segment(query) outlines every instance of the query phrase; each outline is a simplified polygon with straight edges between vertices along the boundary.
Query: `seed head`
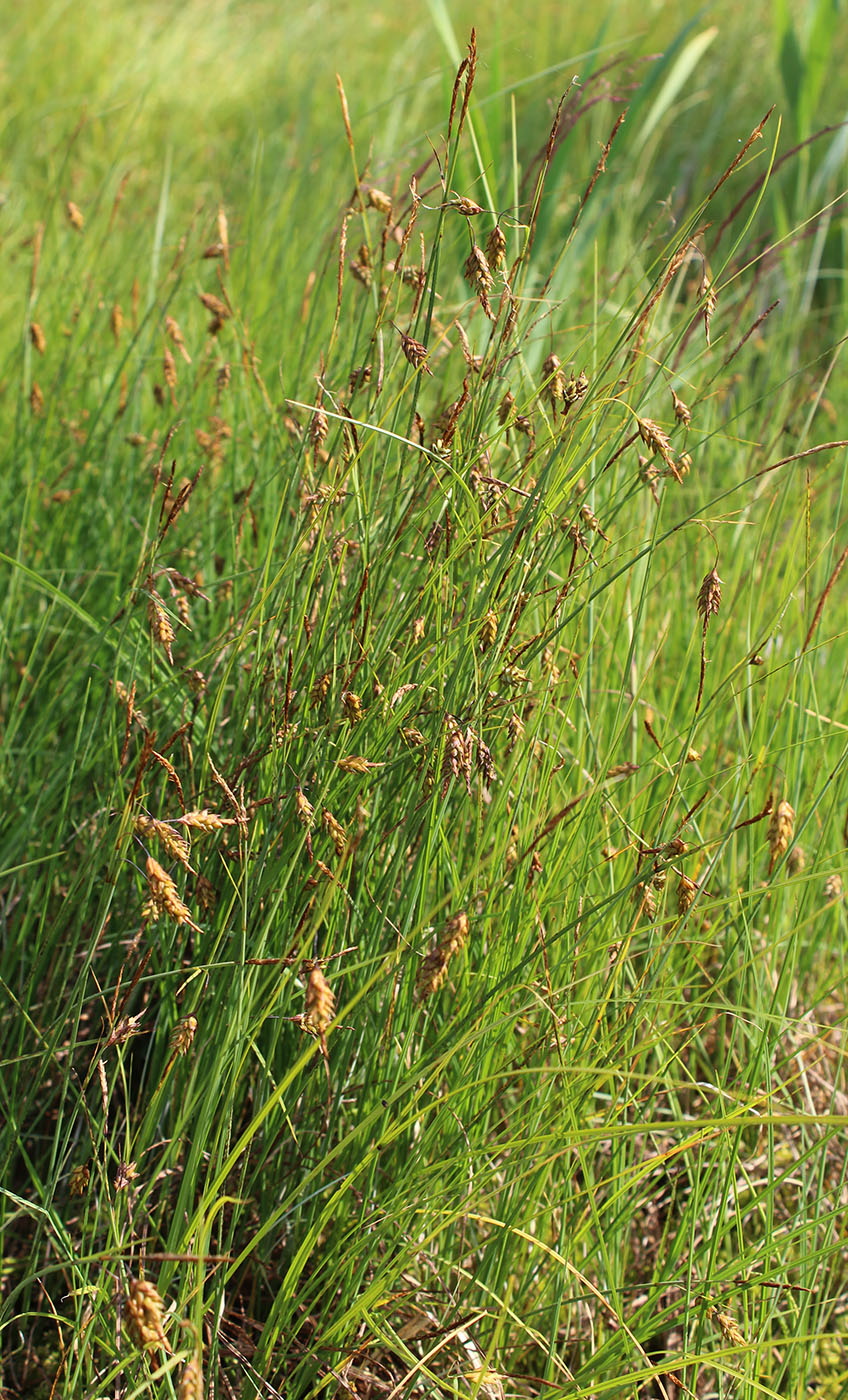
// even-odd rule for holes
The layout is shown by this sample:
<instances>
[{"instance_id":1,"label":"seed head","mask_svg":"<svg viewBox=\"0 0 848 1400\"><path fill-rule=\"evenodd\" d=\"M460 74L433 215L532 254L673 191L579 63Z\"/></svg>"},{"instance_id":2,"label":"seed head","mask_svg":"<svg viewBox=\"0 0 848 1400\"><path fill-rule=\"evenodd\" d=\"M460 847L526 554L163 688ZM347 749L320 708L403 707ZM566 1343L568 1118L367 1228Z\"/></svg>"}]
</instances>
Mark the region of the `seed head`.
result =
<instances>
[{"instance_id":1,"label":"seed head","mask_svg":"<svg viewBox=\"0 0 848 1400\"><path fill-rule=\"evenodd\" d=\"M505 267L507 246L505 236L499 224L496 224L490 233L485 246L485 254L490 266L500 271Z\"/></svg>"},{"instance_id":2,"label":"seed head","mask_svg":"<svg viewBox=\"0 0 848 1400\"><path fill-rule=\"evenodd\" d=\"M110 315L110 326L116 345L120 342L121 333L124 323L124 315L120 303L115 302L112 307Z\"/></svg>"},{"instance_id":3,"label":"seed head","mask_svg":"<svg viewBox=\"0 0 848 1400\"><path fill-rule=\"evenodd\" d=\"M400 336L402 352L407 360L413 368L432 376L433 372L427 363L427 347L422 343L405 334L396 327Z\"/></svg>"},{"instance_id":4,"label":"seed head","mask_svg":"<svg viewBox=\"0 0 848 1400\"><path fill-rule=\"evenodd\" d=\"M30 325L29 331L31 342L39 354L43 355L46 348L46 338L42 326L37 322L33 321Z\"/></svg>"},{"instance_id":5,"label":"seed head","mask_svg":"<svg viewBox=\"0 0 848 1400\"><path fill-rule=\"evenodd\" d=\"M72 1197L80 1197L85 1194L88 1189L90 1181L90 1166L87 1164L79 1164L72 1169L69 1180L69 1195Z\"/></svg>"},{"instance_id":6,"label":"seed head","mask_svg":"<svg viewBox=\"0 0 848 1400\"><path fill-rule=\"evenodd\" d=\"M494 282L485 253L477 244L473 243L472 248L464 267L464 275L466 279L476 292L485 315L491 320L495 319L489 300L489 293L494 286Z\"/></svg>"},{"instance_id":7,"label":"seed head","mask_svg":"<svg viewBox=\"0 0 848 1400\"><path fill-rule=\"evenodd\" d=\"M362 700L359 695L351 691L346 691L342 693L342 703L346 718L351 725L355 724L361 720L363 716Z\"/></svg>"},{"instance_id":8,"label":"seed head","mask_svg":"<svg viewBox=\"0 0 848 1400\"><path fill-rule=\"evenodd\" d=\"M767 835L770 851L769 873L771 872L780 857L786 852L794 834L795 816L795 810L785 798L777 804L772 813L769 823Z\"/></svg>"},{"instance_id":9,"label":"seed head","mask_svg":"<svg viewBox=\"0 0 848 1400\"><path fill-rule=\"evenodd\" d=\"M691 410L683 400L679 398L673 389L670 390L672 396L674 412L676 420L684 426L688 428L690 426L692 417Z\"/></svg>"},{"instance_id":10,"label":"seed head","mask_svg":"<svg viewBox=\"0 0 848 1400\"><path fill-rule=\"evenodd\" d=\"M325 807L322 811L322 822L325 830L332 840L336 854L339 858L343 855L346 848L347 841L345 829L329 809Z\"/></svg>"},{"instance_id":11,"label":"seed head","mask_svg":"<svg viewBox=\"0 0 848 1400\"><path fill-rule=\"evenodd\" d=\"M127 1315L127 1329L133 1342L142 1350L153 1350L160 1348L170 1355L172 1350L165 1335L163 1325L163 1300L154 1286L146 1280L133 1279L130 1283L125 1303Z\"/></svg>"},{"instance_id":12,"label":"seed head","mask_svg":"<svg viewBox=\"0 0 848 1400\"><path fill-rule=\"evenodd\" d=\"M563 399L565 388L565 377L561 368L561 362L558 356L552 353L546 357L541 368L544 380L544 388L552 407L556 407Z\"/></svg>"},{"instance_id":13,"label":"seed head","mask_svg":"<svg viewBox=\"0 0 848 1400\"><path fill-rule=\"evenodd\" d=\"M489 609L484 618L480 631L480 643L481 651L486 652L494 643L497 636L499 620L497 614L494 610Z\"/></svg>"},{"instance_id":14,"label":"seed head","mask_svg":"<svg viewBox=\"0 0 848 1400\"><path fill-rule=\"evenodd\" d=\"M296 790L295 799L295 808L297 819L304 828L309 829L312 825L314 817L314 809L312 805L304 795L299 785Z\"/></svg>"},{"instance_id":15,"label":"seed head","mask_svg":"<svg viewBox=\"0 0 848 1400\"><path fill-rule=\"evenodd\" d=\"M204 1390L201 1357L197 1353L193 1358L186 1363L181 1376L178 1389L178 1400L204 1400Z\"/></svg>"},{"instance_id":16,"label":"seed head","mask_svg":"<svg viewBox=\"0 0 848 1400\"><path fill-rule=\"evenodd\" d=\"M69 200L66 204L66 215L71 226L75 231L80 232L83 230L85 219L80 209L74 202Z\"/></svg>"},{"instance_id":17,"label":"seed head","mask_svg":"<svg viewBox=\"0 0 848 1400\"><path fill-rule=\"evenodd\" d=\"M44 407L44 395L37 381L33 380L31 385L30 396L30 406L33 416L37 417L42 414Z\"/></svg>"},{"instance_id":18,"label":"seed head","mask_svg":"<svg viewBox=\"0 0 848 1400\"><path fill-rule=\"evenodd\" d=\"M204 306L213 316L215 320L222 323L230 317L230 311L226 304L219 298L213 294L205 293L199 293L199 298Z\"/></svg>"},{"instance_id":19,"label":"seed head","mask_svg":"<svg viewBox=\"0 0 848 1400\"><path fill-rule=\"evenodd\" d=\"M718 613L722 601L721 582L715 568L714 568L705 576L698 594L697 607L705 628L710 617Z\"/></svg>"},{"instance_id":20,"label":"seed head","mask_svg":"<svg viewBox=\"0 0 848 1400\"><path fill-rule=\"evenodd\" d=\"M148 618L153 638L163 647L170 663L173 664L172 646L175 636L174 628L160 599L155 593L149 593L147 604Z\"/></svg>"},{"instance_id":21,"label":"seed head","mask_svg":"<svg viewBox=\"0 0 848 1400\"><path fill-rule=\"evenodd\" d=\"M683 873L679 878L677 893L677 901L678 915L683 918L693 904L698 891L698 884Z\"/></svg>"},{"instance_id":22,"label":"seed head","mask_svg":"<svg viewBox=\"0 0 848 1400\"><path fill-rule=\"evenodd\" d=\"M153 857L147 856L146 866L149 894L149 901L146 907L154 918L163 912L167 913L179 925L186 924L197 931L201 931L191 918L190 911L180 897L175 882Z\"/></svg>"},{"instance_id":23,"label":"seed head","mask_svg":"<svg viewBox=\"0 0 848 1400\"><path fill-rule=\"evenodd\" d=\"M658 454L663 460L669 471L676 475L676 466L671 449L670 439L657 423L648 419L637 419L639 433L642 440L652 453Z\"/></svg>"},{"instance_id":24,"label":"seed head","mask_svg":"<svg viewBox=\"0 0 848 1400\"><path fill-rule=\"evenodd\" d=\"M192 1013L179 1019L171 1032L170 1041L170 1050L172 1055L184 1056L192 1044L198 1025L197 1019Z\"/></svg>"},{"instance_id":25,"label":"seed head","mask_svg":"<svg viewBox=\"0 0 848 1400\"><path fill-rule=\"evenodd\" d=\"M305 1028L320 1036L325 1036L335 1014L335 997L319 965L315 964L310 967L306 988L304 1024Z\"/></svg>"},{"instance_id":26,"label":"seed head","mask_svg":"<svg viewBox=\"0 0 848 1400\"><path fill-rule=\"evenodd\" d=\"M367 202L370 207L389 218L392 212L392 202L389 196L379 189L372 187L367 191Z\"/></svg>"},{"instance_id":27,"label":"seed head","mask_svg":"<svg viewBox=\"0 0 848 1400\"><path fill-rule=\"evenodd\" d=\"M499 405L497 415L499 425L504 426L510 421L515 403L515 395L508 390L504 395Z\"/></svg>"}]
</instances>

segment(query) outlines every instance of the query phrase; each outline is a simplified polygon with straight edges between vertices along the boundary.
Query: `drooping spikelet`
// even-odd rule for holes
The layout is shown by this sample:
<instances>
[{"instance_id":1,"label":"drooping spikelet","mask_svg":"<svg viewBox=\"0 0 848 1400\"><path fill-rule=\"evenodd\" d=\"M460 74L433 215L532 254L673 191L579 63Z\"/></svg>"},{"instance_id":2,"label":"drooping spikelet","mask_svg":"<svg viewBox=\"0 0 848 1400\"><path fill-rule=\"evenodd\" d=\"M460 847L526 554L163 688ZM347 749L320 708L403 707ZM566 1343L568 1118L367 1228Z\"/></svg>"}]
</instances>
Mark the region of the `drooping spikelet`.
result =
<instances>
[{"instance_id":1,"label":"drooping spikelet","mask_svg":"<svg viewBox=\"0 0 848 1400\"><path fill-rule=\"evenodd\" d=\"M769 872L771 872L780 857L786 852L794 834L795 816L795 811L789 802L783 799L775 807L770 818L767 834L770 852Z\"/></svg>"},{"instance_id":2,"label":"drooping spikelet","mask_svg":"<svg viewBox=\"0 0 848 1400\"><path fill-rule=\"evenodd\" d=\"M325 830L331 839L337 856L341 857L346 849L347 839L345 829L328 808L324 807L322 811L322 822Z\"/></svg>"},{"instance_id":3,"label":"drooping spikelet","mask_svg":"<svg viewBox=\"0 0 848 1400\"><path fill-rule=\"evenodd\" d=\"M75 231L80 232L83 230L85 221L82 212L76 204L72 201L68 200L66 203L66 215L71 226Z\"/></svg>"},{"instance_id":4,"label":"drooping spikelet","mask_svg":"<svg viewBox=\"0 0 848 1400\"><path fill-rule=\"evenodd\" d=\"M690 409L686 403L671 389L675 419L685 427L689 427L692 419L692 414Z\"/></svg>"},{"instance_id":5,"label":"drooping spikelet","mask_svg":"<svg viewBox=\"0 0 848 1400\"><path fill-rule=\"evenodd\" d=\"M485 255L490 267L500 271L505 267L507 245L504 234L498 222L493 228L488 237L485 248Z\"/></svg>"},{"instance_id":6,"label":"drooping spikelet","mask_svg":"<svg viewBox=\"0 0 848 1400\"><path fill-rule=\"evenodd\" d=\"M46 347L46 337L42 327L38 322L32 321L29 328L30 339L35 349L40 355L44 354Z\"/></svg>"},{"instance_id":7,"label":"drooping spikelet","mask_svg":"<svg viewBox=\"0 0 848 1400\"><path fill-rule=\"evenodd\" d=\"M194 1039L198 1024L197 1019L192 1013L179 1019L171 1032L170 1041L170 1050L172 1055L185 1056Z\"/></svg>"},{"instance_id":8,"label":"drooping spikelet","mask_svg":"<svg viewBox=\"0 0 848 1400\"><path fill-rule=\"evenodd\" d=\"M543 386L552 408L556 408L563 400L566 382L559 357L551 352L542 364Z\"/></svg>"},{"instance_id":9,"label":"drooping spikelet","mask_svg":"<svg viewBox=\"0 0 848 1400\"><path fill-rule=\"evenodd\" d=\"M407 360L413 368L432 376L433 372L427 363L428 350L424 344L405 334L397 327L400 336L402 352Z\"/></svg>"},{"instance_id":10,"label":"drooping spikelet","mask_svg":"<svg viewBox=\"0 0 848 1400\"><path fill-rule=\"evenodd\" d=\"M320 966L316 963L310 966L308 974L305 997L305 1011L302 1023L306 1029L323 1038L326 1034L335 1014L335 998Z\"/></svg>"},{"instance_id":11,"label":"drooping spikelet","mask_svg":"<svg viewBox=\"0 0 848 1400\"><path fill-rule=\"evenodd\" d=\"M478 244L473 243L471 250L464 267L464 275L466 280L475 290L484 313L490 321L495 319L489 300L489 293L494 285L494 280L485 254Z\"/></svg>"},{"instance_id":12,"label":"drooping spikelet","mask_svg":"<svg viewBox=\"0 0 848 1400\"><path fill-rule=\"evenodd\" d=\"M179 895L176 884L159 863L153 857L147 856L146 867L149 892L149 902L155 915L164 911L179 925L186 924L200 933L199 927L192 920L190 911Z\"/></svg>"},{"instance_id":13,"label":"drooping spikelet","mask_svg":"<svg viewBox=\"0 0 848 1400\"><path fill-rule=\"evenodd\" d=\"M90 1166L86 1163L76 1165L71 1171L69 1181L69 1195L72 1197L81 1197L88 1189L90 1181Z\"/></svg>"},{"instance_id":14,"label":"drooping spikelet","mask_svg":"<svg viewBox=\"0 0 848 1400\"><path fill-rule=\"evenodd\" d=\"M480 647L483 652L489 650L496 640L499 622L498 615L493 609L489 609L486 614L483 620L480 631Z\"/></svg>"},{"instance_id":15,"label":"drooping spikelet","mask_svg":"<svg viewBox=\"0 0 848 1400\"><path fill-rule=\"evenodd\" d=\"M204 1400L204 1389L201 1358L198 1353L186 1363L181 1376L178 1389L178 1400Z\"/></svg>"},{"instance_id":16,"label":"drooping spikelet","mask_svg":"<svg viewBox=\"0 0 848 1400\"><path fill-rule=\"evenodd\" d=\"M175 632L162 602L155 592L149 592L147 603L148 620L153 638L163 647L170 663L173 664L172 644L175 638Z\"/></svg>"},{"instance_id":17,"label":"drooping spikelet","mask_svg":"<svg viewBox=\"0 0 848 1400\"><path fill-rule=\"evenodd\" d=\"M312 825L314 817L314 809L312 805L304 795L299 785L297 786L295 797L295 808L297 819L304 828L309 829Z\"/></svg>"},{"instance_id":18,"label":"drooping spikelet","mask_svg":"<svg viewBox=\"0 0 848 1400\"><path fill-rule=\"evenodd\" d=\"M698 596L697 606L705 628L710 617L718 613L722 601L721 582L715 567L704 578Z\"/></svg>"},{"instance_id":19,"label":"drooping spikelet","mask_svg":"<svg viewBox=\"0 0 848 1400\"><path fill-rule=\"evenodd\" d=\"M681 918L688 912L692 905L698 892L698 887L697 883L684 874L680 874L677 890L677 904L678 914Z\"/></svg>"},{"instance_id":20,"label":"drooping spikelet","mask_svg":"<svg viewBox=\"0 0 848 1400\"><path fill-rule=\"evenodd\" d=\"M350 691L346 691L342 693L342 703L346 719L352 725L360 721L363 716L363 710L361 697L357 693Z\"/></svg>"},{"instance_id":21,"label":"drooping spikelet","mask_svg":"<svg viewBox=\"0 0 848 1400\"><path fill-rule=\"evenodd\" d=\"M657 423L648 419L637 419L639 433L642 440L652 453L659 454L669 471L676 476L677 470L672 451L669 437Z\"/></svg>"},{"instance_id":22,"label":"drooping spikelet","mask_svg":"<svg viewBox=\"0 0 848 1400\"><path fill-rule=\"evenodd\" d=\"M446 977L450 961L464 946L467 940L470 926L466 911L461 911L446 922L440 936L423 960L417 974L415 992L417 1001L425 1001L440 988Z\"/></svg>"},{"instance_id":23,"label":"drooping spikelet","mask_svg":"<svg viewBox=\"0 0 848 1400\"><path fill-rule=\"evenodd\" d=\"M154 1286L147 1280L132 1279L125 1300L127 1318L127 1329L133 1342L142 1350L153 1350L160 1348L168 1354L172 1351L165 1335L163 1323L163 1300Z\"/></svg>"}]
</instances>

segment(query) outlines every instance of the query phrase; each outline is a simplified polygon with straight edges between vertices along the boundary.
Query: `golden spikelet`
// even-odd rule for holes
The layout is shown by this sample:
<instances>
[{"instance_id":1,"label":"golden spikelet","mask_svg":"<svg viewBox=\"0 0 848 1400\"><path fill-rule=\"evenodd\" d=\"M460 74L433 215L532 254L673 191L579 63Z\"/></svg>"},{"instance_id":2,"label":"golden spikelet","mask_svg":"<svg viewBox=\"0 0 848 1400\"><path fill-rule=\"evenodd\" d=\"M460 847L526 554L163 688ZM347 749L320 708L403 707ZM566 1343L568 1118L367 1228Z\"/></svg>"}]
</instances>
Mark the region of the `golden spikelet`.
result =
<instances>
[{"instance_id":1,"label":"golden spikelet","mask_svg":"<svg viewBox=\"0 0 848 1400\"><path fill-rule=\"evenodd\" d=\"M787 850L794 834L795 816L795 811L789 802L784 799L775 806L768 825L767 836L770 852L769 872L771 872L779 859Z\"/></svg>"},{"instance_id":2,"label":"golden spikelet","mask_svg":"<svg viewBox=\"0 0 848 1400\"><path fill-rule=\"evenodd\" d=\"M329 809L325 807L322 811L322 821L324 829L332 840L336 855L340 858L344 853L346 848L347 840L345 829Z\"/></svg>"},{"instance_id":3,"label":"golden spikelet","mask_svg":"<svg viewBox=\"0 0 848 1400\"><path fill-rule=\"evenodd\" d=\"M43 413L44 405L44 395L37 381L33 380L31 386L29 399L32 415L38 417Z\"/></svg>"},{"instance_id":4,"label":"golden spikelet","mask_svg":"<svg viewBox=\"0 0 848 1400\"><path fill-rule=\"evenodd\" d=\"M42 327L38 322L33 321L30 325L29 332L31 342L36 350L40 355L44 354L46 347L46 337Z\"/></svg>"},{"instance_id":5,"label":"golden spikelet","mask_svg":"<svg viewBox=\"0 0 848 1400\"><path fill-rule=\"evenodd\" d=\"M66 203L66 215L69 223L74 230L78 232L82 232L85 221L82 212L76 204L72 201L68 200Z\"/></svg>"},{"instance_id":6,"label":"golden spikelet","mask_svg":"<svg viewBox=\"0 0 848 1400\"><path fill-rule=\"evenodd\" d=\"M186 924L197 932L201 931L191 918L190 911L180 897L175 882L153 857L147 856L146 867L151 911L156 914L165 912L179 925Z\"/></svg>"},{"instance_id":7,"label":"golden spikelet","mask_svg":"<svg viewBox=\"0 0 848 1400\"><path fill-rule=\"evenodd\" d=\"M135 833L146 839L159 839L170 856L178 861L185 869L190 870L190 848L187 842L171 824L153 818L146 814L140 813L135 818L133 822Z\"/></svg>"},{"instance_id":8,"label":"golden spikelet","mask_svg":"<svg viewBox=\"0 0 848 1400\"><path fill-rule=\"evenodd\" d=\"M205 293L199 293L199 298L204 307L212 314L216 321L223 322L230 317L230 311L226 304L219 298L213 294Z\"/></svg>"},{"instance_id":9,"label":"golden spikelet","mask_svg":"<svg viewBox=\"0 0 848 1400\"><path fill-rule=\"evenodd\" d=\"M297 786L295 797L295 809L297 818L300 823L305 829L309 829L312 825L314 817L314 809L312 805L304 795L299 785Z\"/></svg>"},{"instance_id":10,"label":"golden spikelet","mask_svg":"<svg viewBox=\"0 0 848 1400\"><path fill-rule=\"evenodd\" d=\"M189 811L178 820L184 825L205 834L236 824L235 818L225 818L206 809Z\"/></svg>"},{"instance_id":11,"label":"golden spikelet","mask_svg":"<svg viewBox=\"0 0 848 1400\"><path fill-rule=\"evenodd\" d=\"M355 724L361 720L363 716L363 710L361 697L353 691L344 691L341 698L345 717L351 725Z\"/></svg>"},{"instance_id":12,"label":"golden spikelet","mask_svg":"<svg viewBox=\"0 0 848 1400\"><path fill-rule=\"evenodd\" d=\"M119 345L121 336L122 329L124 325L124 315L120 303L115 302L111 308L110 317L110 327L116 345Z\"/></svg>"},{"instance_id":13,"label":"golden spikelet","mask_svg":"<svg viewBox=\"0 0 848 1400\"><path fill-rule=\"evenodd\" d=\"M85 1194L88 1189L90 1181L90 1166L87 1164L79 1164L71 1170L69 1181L69 1195L72 1197L80 1197Z\"/></svg>"},{"instance_id":14,"label":"golden spikelet","mask_svg":"<svg viewBox=\"0 0 848 1400\"><path fill-rule=\"evenodd\" d=\"M722 600L721 581L714 567L704 578L698 596L697 607L705 628L710 617L718 613Z\"/></svg>"},{"instance_id":15,"label":"golden spikelet","mask_svg":"<svg viewBox=\"0 0 848 1400\"><path fill-rule=\"evenodd\" d=\"M337 766L345 772L353 773L364 774L372 770L383 766L384 764L367 760L361 756L352 755L347 757L337 760Z\"/></svg>"},{"instance_id":16,"label":"golden spikelet","mask_svg":"<svg viewBox=\"0 0 848 1400\"><path fill-rule=\"evenodd\" d=\"M368 189L366 197L368 206L380 213L389 218L392 213L392 202L390 197L382 191L374 187Z\"/></svg>"},{"instance_id":17,"label":"golden spikelet","mask_svg":"<svg viewBox=\"0 0 848 1400\"><path fill-rule=\"evenodd\" d=\"M335 998L319 964L312 964L309 969L305 997L305 1012L303 1020L304 1027L313 1033L324 1038L335 1014Z\"/></svg>"},{"instance_id":18,"label":"golden spikelet","mask_svg":"<svg viewBox=\"0 0 848 1400\"><path fill-rule=\"evenodd\" d=\"M201 1358L198 1353L186 1363L180 1378L178 1389L178 1400L204 1400L204 1389Z\"/></svg>"},{"instance_id":19,"label":"golden spikelet","mask_svg":"<svg viewBox=\"0 0 848 1400\"><path fill-rule=\"evenodd\" d=\"M659 425L650 419L637 419L639 435L651 452L659 455L671 473L677 475L676 463L673 456L669 437Z\"/></svg>"},{"instance_id":20,"label":"golden spikelet","mask_svg":"<svg viewBox=\"0 0 848 1400\"><path fill-rule=\"evenodd\" d=\"M503 270L505 266L507 246L505 236L499 224L496 224L489 234L485 247L485 255L490 267L499 271Z\"/></svg>"},{"instance_id":21,"label":"golden spikelet","mask_svg":"<svg viewBox=\"0 0 848 1400\"><path fill-rule=\"evenodd\" d=\"M416 999L421 1003L436 993L444 982L451 959L464 947L468 937L470 924L466 911L461 911L446 921L440 936L423 960L417 974L415 992Z\"/></svg>"},{"instance_id":22,"label":"golden spikelet","mask_svg":"<svg viewBox=\"0 0 848 1400\"><path fill-rule=\"evenodd\" d=\"M670 389L675 417L677 422L688 428L691 424L692 418L691 410L685 402L681 400L674 390Z\"/></svg>"},{"instance_id":23,"label":"golden spikelet","mask_svg":"<svg viewBox=\"0 0 848 1400\"><path fill-rule=\"evenodd\" d=\"M473 288L477 295L484 313L490 321L495 319L489 300L489 293L495 285L485 253L477 244L473 243L470 253L464 266L464 275L466 280Z\"/></svg>"},{"instance_id":24,"label":"golden spikelet","mask_svg":"<svg viewBox=\"0 0 848 1400\"><path fill-rule=\"evenodd\" d=\"M406 359L413 368L432 376L433 372L427 363L428 350L424 344L405 334L397 327L401 340L401 349Z\"/></svg>"},{"instance_id":25,"label":"golden spikelet","mask_svg":"<svg viewBox=\"0 0 848 1400\"><path fill-rule=\"evenodd\" d=\"M147 603L147 611L152 637L164 650L170 663L173 664L172 644L175 638L175 632L165 609L160 599L153 593L149 593Z\"/></svg>"},{"instance_id":26,"label":"golden spikelet","mask_svg":"<svg viewBox=\"0 0 848 1400\"><path fill-rule=\"evenodd\" d=\"M693 903L698 892L698 884L683 873L679 878L677 889L677 906L678 914L681 918L687 914Z\"/></svg>"},{"instance_id":27,"label":"golden spikelet","mask_svg":"<svg viewBox=\"0 0 848 1400\"><path fill-rule=\"evenodd\" d=\"M198 1025L197 1019L192 1013L179 1019L171 1032L169 1045L171 1054L184 1056L192 1045Z\"/></svg>"},{"instance_id":28,"label":"golden spikelet","mask_svg":"<svg viewBox=\"0 0 848 1400\"><path fill-rule=\"evenodd\" d=\"M489 609L484 617L480 632L480 643L481 651L485 652L493 646L497 636L499 621L497 613L493 610Z\"/></svg>"},{"instance_id":29,"label":"golden spikelet","mask_svg":"<svg viewBox=\"0 0 848 1400\"><path fill-rule=\"evenodd\" d=\"M556 407L563 400L565 389L565 377L561 367L561 361L556 354L550 353L542 364L542 373L544 382L543 387L552 407Z\"/></svg>"},{"instance_id":30,"label":"golden spikelet","mask_svg":"<svg viewBox=\"0 0 848 1400\"><path fill-rule=\"evenodd\" d=\"M142 1350L150 1350L161 1349L170 1355L172 1350L165 1335L163 1323L163 1300L154 1286L146 1280L132 1279L125 1300L127 1318L127 1329L133 1342Z\"/></svg>"}]
</instances>

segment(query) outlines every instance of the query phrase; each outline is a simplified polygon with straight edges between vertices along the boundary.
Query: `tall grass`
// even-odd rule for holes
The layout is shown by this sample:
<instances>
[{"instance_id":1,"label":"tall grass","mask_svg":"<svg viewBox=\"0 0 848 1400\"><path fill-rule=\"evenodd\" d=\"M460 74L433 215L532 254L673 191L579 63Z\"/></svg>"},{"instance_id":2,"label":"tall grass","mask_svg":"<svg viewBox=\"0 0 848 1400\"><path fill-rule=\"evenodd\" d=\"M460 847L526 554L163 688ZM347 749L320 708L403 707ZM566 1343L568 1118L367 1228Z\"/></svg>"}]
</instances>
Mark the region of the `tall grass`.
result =
<instances>
[{"instance_id":1,"label":"tall grass","mask_svg":"<svg viewBox=\"0 0 848 1400\"><path fill-rule=\"evenodd\" d=\"M248 130L249 87L176 81L199 13L140 12L150 62L129 51L123 10L101 42L126 54L121 122L90 112L77 130L39 107L54 141L37 143L24 98L13 119L35 161L30 187L10 186L4 288L1 759L3 1381L10 1395L455 1395L670 1396L844 1395L846 784L845 507L844 272L830 254L845 232L836 130L787 155L815 127L812 76L807 126L786 139L767 83L717 96L727 34L694 20L652 57L594 34L582 58L519 87L506 38L490 58L434 3L432 45L388 68L387 46L363 52L361 73L260 141ZM277 29L251 30L258 11L208 8L207 74L236 72L241 41L267 100ZM95 64L82 77L102 103L113 79ZM303 85L327 65L304 57Z\"/></svg>"}]
</instances>

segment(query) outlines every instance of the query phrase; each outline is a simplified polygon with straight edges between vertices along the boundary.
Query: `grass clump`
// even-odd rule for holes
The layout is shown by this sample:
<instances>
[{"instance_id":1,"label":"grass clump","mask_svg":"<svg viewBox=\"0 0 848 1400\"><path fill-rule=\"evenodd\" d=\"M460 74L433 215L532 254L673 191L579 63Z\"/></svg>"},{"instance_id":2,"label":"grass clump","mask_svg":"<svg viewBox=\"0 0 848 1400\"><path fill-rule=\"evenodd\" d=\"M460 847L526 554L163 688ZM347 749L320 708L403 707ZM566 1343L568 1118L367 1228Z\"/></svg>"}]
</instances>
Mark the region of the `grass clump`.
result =
<instances>
[{"instance_id":1,"label":"grass clump","mask_svg":"<svg viewBox=\"0 0 848 1400\"><path fill-rule=\"evenodd\" d=\"M840 615L846 460L837 339L845 292L825 253L843 218L837 191L785 163L770 103L758 108L738 142L681 190L645 161L708 41L685 34L654 64L596 59L545 115L500 143L473 30L431 137L395 158L359 149L356 116L342 80L333 203L306 200L307 168L274 212L260 161L240 203L218 190L183 221L164 178L138 270L139 222L120 171L108 168L90 206L57 183L53 212L15 240L3 296L25 312L3 349L6 420L2 723L3 1376L9 1394L291 1395L650 1396L841 1393L844 1261L846 731L839 702L847 658Z\"/></svg>"}]
</instances>

